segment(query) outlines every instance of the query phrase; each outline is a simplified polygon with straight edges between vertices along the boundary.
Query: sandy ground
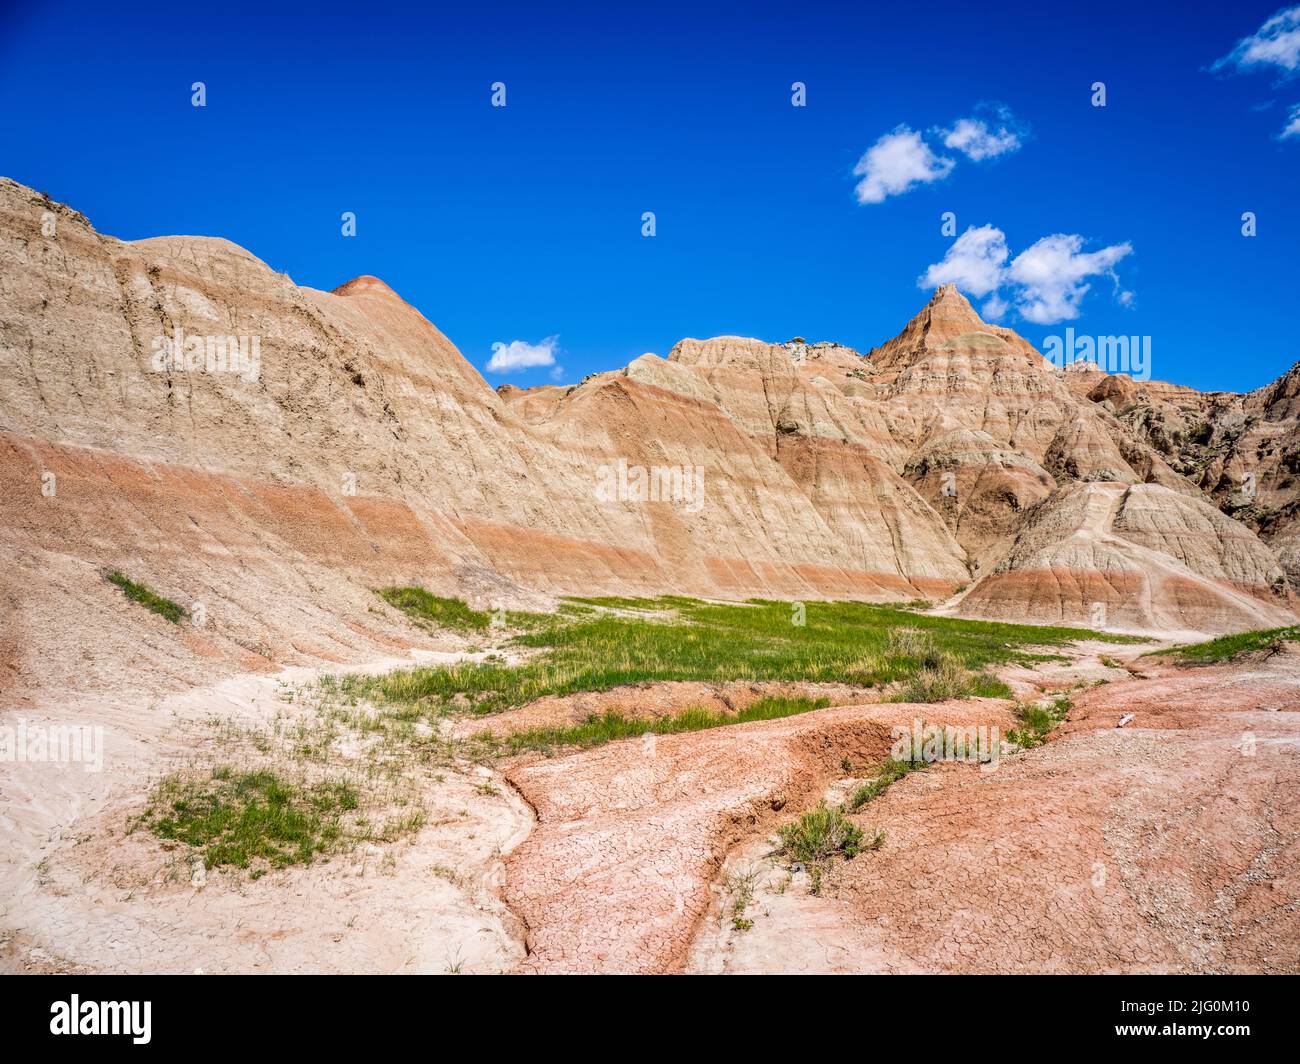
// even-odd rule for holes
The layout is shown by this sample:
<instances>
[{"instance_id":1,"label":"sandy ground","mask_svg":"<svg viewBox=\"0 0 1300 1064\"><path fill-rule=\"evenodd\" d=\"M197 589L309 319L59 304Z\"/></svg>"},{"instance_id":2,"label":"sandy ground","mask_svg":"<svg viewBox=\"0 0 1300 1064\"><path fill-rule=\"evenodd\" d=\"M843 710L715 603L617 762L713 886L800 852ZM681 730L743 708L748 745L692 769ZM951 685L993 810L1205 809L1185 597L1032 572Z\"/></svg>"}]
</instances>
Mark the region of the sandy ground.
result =
<instances>
[{"instance_id":1,"label":"sandy ground","mask_svg":"<svg viewBox=\"0 0 1300 1064\"><path fill-rule=\"evenodd\" d=\"M426 787L429 821L418 833L385 846L368 843L324 863L273 871L254 881L243 873L197 872L146 833L125 830L151 782L213 741L203 723L213 716L252 727L293 709L281 697L286 689L315 679L315 671L294 668L276 676L245 676L148 705L85 699L50 720L100 722L106 731L104 772L85 772L80 765L5 764L0 779L0 900L0 972L501 972L522 960L521 927L499 900L503 856L531 829L531 810L488 769L440 770ZM372 671L413 663L408 658L374 662ZM424 653L417 660L431 662L456 656Z\"/></svg>"},{"instance_id":2,"label":"sandy ground","mask_svg":"<svg viewBox=\"0 0 1300 1064\"><path fill-rule=\"evenodd\" d=\"M1014 723L1008 701L974 700L928 705L850 704L774 721L618 742L549 758L530 754L489 770L465 765L428 783L429 822L412 836L262 877L194 871L144 832L126 833L126 823L150 783L179 760L203 754L200 723L216 715L251 725L286 711L285 686L312 678L306 670L246 677L147 705L90 700L68 704L56 719L105 724L107 772L86 774L79 766L3 765L0 825L0 970L19 972L763 972L1300 971L1300 654L1294 649L1232 665L1190 669L1109 644L1084 644L1071 660L1005 671L1018 695L1070 690L1075 707L1047 746L1001 758L994 769L949 762L909 775L852 817L865 830L886 832L881 849L833 864L817 897L806 871L791 872L773 853L775 828L824 799L839 801L889 753L893 728L914 720L1006 729ZM678 701L656 685L647 716ZM518 727L551 717L518 713Z\"/></svg>"}]
</instances>

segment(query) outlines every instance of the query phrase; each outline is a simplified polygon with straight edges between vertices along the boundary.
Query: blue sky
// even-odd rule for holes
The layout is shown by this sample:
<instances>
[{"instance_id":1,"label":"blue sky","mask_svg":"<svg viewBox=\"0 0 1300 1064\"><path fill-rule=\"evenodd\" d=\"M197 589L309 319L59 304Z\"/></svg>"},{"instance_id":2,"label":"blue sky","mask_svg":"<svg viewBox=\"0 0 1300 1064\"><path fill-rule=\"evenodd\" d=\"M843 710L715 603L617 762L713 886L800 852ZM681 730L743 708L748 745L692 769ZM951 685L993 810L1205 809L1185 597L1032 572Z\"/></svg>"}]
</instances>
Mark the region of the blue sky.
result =
<instances>
[{"instance_id":1,"label":"blue sky","mask_svg":"<svg viewBox=\"0 0 1300 1064\"><path fill-rule=\"evenodd\" d=\"M1004 303L1003 320L1037 344L1060 332L1150 335L1153 376L1205 388L1250 389L1274 379L1300 357L1295 331L1300 135L1281 136L1300 97L1286 22L1215 68L1280 9L1275 3L1085 4L715 4L419 5L405 14L324 2L279 15L273 5L0 4L0 172L83 210L100 231L127 239L177 233L227 236L301 283L328 290L363 272L380 276L438 325L481 370L499 342L508 358L552 338L555 363L487 377L524 385L576 379L692 336L831 339L865 350L895 334L928 298L917 279L950 275L965 287L1001 282L975 303ZM952 211L958 236L976 228L957 261L940 215ZM853 173L873 146L894 135L877 155L876 172ZM1242 212L1256 212L1258 236L1242 237ZM356 212L357 236L340 235L342 212ZM507 107L491 107L491 84L505 82ZM190 106L194 81L206 83L207 106ZM793 82L806 84L806 107L791 106ZM892 192L909 170L932 178ZM1093 83L1106 83L1106 107L1092 106ZM644 211L656 214L656 235L642 237Z\"/></svg>"}]
</instances>

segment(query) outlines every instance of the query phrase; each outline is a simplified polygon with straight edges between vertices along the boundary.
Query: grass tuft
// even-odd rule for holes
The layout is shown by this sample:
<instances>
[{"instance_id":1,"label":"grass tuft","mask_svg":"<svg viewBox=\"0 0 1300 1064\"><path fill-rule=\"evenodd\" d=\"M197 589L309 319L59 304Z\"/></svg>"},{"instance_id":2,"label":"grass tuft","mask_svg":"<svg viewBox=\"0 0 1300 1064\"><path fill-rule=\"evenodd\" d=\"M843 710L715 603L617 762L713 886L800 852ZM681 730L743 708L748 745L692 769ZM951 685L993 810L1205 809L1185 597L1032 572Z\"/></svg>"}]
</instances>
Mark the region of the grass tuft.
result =
<instances>
[{"instance_id":1,"label":"grass tuft","mask_svg":"<svg viewBox=\"0 0 1300 1064\"><path fill-rule=\"evenodd\" d=\"M187 613L181 605L154 592L144 585L133 581L117 569L105 574L106 579L121 589L128 599L143 606L174 624L179 624Z\"/></svg>"},{"instance_id":2,"label":"grass tuft","mask_svg":"<svg viewBox=\"0 0 1300 1064\"><path fill-rule=\"evenodd\" d=\"M891 758L884 763L875 778L857 787L849 799L848 807L851 812L856 811L883 793L890 786L913 771L924 769L927 764L923 761L905 761Z\"/></svg>"},{"instance_id":3,"label":"grass tuft","mask_svg":"<svg viewBox=\"0 0 1300 1064\"><path fill-rule=\"evenodd\" d=\"M1007 731L1007 739L1023 749L1030 749L1042 745L1053 730L1065 719L1073 705L1068 695L1058 695L1051 703L1045 706L1031 704L1019 707L1018 712L1020 727Z\"/></svg>"},{"instance_id":4,"label":"grass tuft","mask_svg":"<svg viewBox=\"0 0 1300 1064\"><path fill-rule=\"evenodd\" d=\"M863 831L845 817L842 808L821 802L815 809L803 814L796 820L779 828L778 835L780 842L779 853L790 861L812 866L837 855L851 859L861 851L863 840Z\"/></svg>"}]
</instances>

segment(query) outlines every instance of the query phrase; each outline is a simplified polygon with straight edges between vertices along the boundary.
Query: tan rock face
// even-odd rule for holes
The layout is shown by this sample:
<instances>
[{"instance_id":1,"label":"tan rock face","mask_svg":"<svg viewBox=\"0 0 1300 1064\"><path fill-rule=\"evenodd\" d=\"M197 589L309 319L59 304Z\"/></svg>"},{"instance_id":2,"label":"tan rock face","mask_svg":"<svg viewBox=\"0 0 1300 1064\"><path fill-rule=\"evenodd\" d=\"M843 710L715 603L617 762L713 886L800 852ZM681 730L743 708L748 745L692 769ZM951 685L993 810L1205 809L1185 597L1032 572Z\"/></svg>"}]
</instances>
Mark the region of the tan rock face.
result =
<instances>
[{"instance_id":1,"label":"tan rock face","mask_svg":"<svg viewBox=\"0 0 1300 1064\"><path fill-rule=\"evenodd\" d=\"M1298 364L1269 386L1247 394L1201 393L1156 381L1140 383L1119 377L1104 377L1088 393L1098 403L1113 408L1132 434L1165 457L1169 464L1190 479L1226 513L1258 533L1279 554L1293 586L1300 577L1297 518L1300 508L1300 368Z\"/></svg>"},{"instance_id":2,"label":"tan rock face","mask_svg":"<svg viewBox=\"0 0 1300 1064\"><path fill-rule=\"evenodd\" d=\"M1092 483L1070 485L1034 509L1004 560L964 598L961 609L968 616L1071 624L1082 618L1093 627L1175 631L1223 631L1284 625L1293 621L1284 575L1276 559L1254 535L1209 504L1160 486Z\"/></svg>"},{"instance_id":3,"label":"tan rock face","mask_svg":"<svg viewBox=\"0 0 1300 1064\"><path fill-rule=\"evenodd\" d=\"M193 683L235 669L374 657L423 639L371 593L378 585L413 582L478 603L540 604L557 594L682 593L729 597L943 598L972 583L971 612L1030 604L1032 614L1087 621L1086 593L1045 604L1037 578L1008 583L1031 556L1032 514L1066 512L1078 483L1162 486L1173 518L1139 523L1137 501L1125 504L1127 573L1147 573L1151 555L1196 575L1198 595L1222 584L1236 607L1173 611L1212 624L1246 624L1237 596L1285 609L1268 553L1242 525L1205 518L1185 462L1106 398L1123 385L1066 378L1012 331L983 323L955 289L942 288L901 334L866 357L834 343L771 343L735 337L681 341L664 360L650 355L572 387L493 390L439 330L377 278L361 276L330 293L300 287L227 240L173 236L126 243L97 233L83 216L11 181L0 180L0 559L3 575L0 690ZM130 604L101 574L116 567L194 612L179 628ZM1248 464L1240 443L1260 420L1291 417L1295 387L1241 402L1242 425L1220 471ZM1074 559L1094 578L1118 564L1083 552ZM1265 491L1286 496L1285 460L1279 458ZM1132 617L1166 619L1169 611L1133 606ZM1167 388L1159 402L1185 401Z\"/></svg>"}]
</instances>

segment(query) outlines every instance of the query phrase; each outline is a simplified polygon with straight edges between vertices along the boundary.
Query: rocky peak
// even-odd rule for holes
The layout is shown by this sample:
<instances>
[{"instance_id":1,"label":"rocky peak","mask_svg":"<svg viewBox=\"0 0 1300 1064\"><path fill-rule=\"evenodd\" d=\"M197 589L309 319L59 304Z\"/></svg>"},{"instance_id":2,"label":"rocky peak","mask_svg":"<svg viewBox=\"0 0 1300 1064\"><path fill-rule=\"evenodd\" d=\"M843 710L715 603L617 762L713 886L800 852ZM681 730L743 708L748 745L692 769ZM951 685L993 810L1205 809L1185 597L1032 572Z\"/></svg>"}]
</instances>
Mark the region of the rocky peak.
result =
<instances>
[{"instance_id":1,"label":"rocky peak","mask_svg":"<svg viewBox=\"0 0 1300 1064\"><path fill-rule=\"evenodd\" d=\"M393 300L400 303L404 302L401 298L392 288L379 278L369 275L360 275L333 290L332 294L345 297L362 296L378 297Z\"/></svg>"},{"instance_id":2,"label":"rocky peak","mask_svg":"<svg viewBox=\"0 0 1300 1064\"><path fill-rule=\"evenodd\" d=\"M952 284L939 287L926 305L905 327L902 332L873 351L869 356L873 364L882 369L897 369L915 360L917 356L959 336L975 333L983 333L1005 338L1012 334L1007 330L985 323L971 304Z\"/></svg>"}]
</instances>

